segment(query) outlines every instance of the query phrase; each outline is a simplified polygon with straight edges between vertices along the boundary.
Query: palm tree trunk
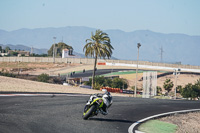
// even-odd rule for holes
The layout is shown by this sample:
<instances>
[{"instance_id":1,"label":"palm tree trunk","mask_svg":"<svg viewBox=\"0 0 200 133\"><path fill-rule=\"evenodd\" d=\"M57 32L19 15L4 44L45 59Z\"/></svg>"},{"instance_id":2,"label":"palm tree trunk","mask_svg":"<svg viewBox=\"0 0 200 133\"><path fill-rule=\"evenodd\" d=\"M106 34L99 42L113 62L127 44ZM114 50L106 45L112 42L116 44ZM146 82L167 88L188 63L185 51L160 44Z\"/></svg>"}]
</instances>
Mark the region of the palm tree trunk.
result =
<instances>
[{"instance_id":1,"label":"palm tree trunk","mask_svg":"<svg viewBox=\"0 0 200 133\"><path fill-rule=\"evenodd\" d=\"M92 79L92 87L94 90L94 84L95 74L97 61L97 56L96 54L95 59L94 66Z\"/></svg>"}]
</instances>

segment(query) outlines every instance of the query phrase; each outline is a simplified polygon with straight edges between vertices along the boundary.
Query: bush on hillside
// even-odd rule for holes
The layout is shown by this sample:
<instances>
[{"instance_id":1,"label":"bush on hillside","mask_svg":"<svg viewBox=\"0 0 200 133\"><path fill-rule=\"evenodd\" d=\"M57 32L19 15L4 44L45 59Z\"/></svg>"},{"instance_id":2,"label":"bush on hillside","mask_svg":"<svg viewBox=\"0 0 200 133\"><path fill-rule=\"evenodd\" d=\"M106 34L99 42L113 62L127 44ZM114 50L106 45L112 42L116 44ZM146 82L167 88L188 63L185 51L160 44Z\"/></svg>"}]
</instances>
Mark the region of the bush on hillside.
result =
<instances>
[{"instance_id":1,"label":"bush on hillside","mask_svg":"<svg viewBox=\"0 0 200 133\"><path fill-rule=\"evenodd\" d=\"M42 73L44 74L42 74L37 77L37 81L42 82L48 82L48 81L50 78L48 74Z\"/></svg>"},{"instance_id":2,"label":"bush on hillside","mask_svg":"<svg viewBox=\"0 0 200 133\"><path fill-rule=\"evenodd\" d=\"M200 79L198 80L197 81L195 84L188 83L190 84L185 85L185 87L180 90L181 95L185 98L193 98L191 99L199 98L200 96Z\"/></svg>"},{"instance_id":3,"label":"bush on hillside","mask_svg":"<svg viewBox=\"0 0 200 133\"><path fill-rule=\"evenodd\" d=\"M119 78L109 79L111 78L106 78L102 76L96 76L95 79L94 89L97 89L98 90L102 87L110 87L115 88L126 89L128 88L128 84L127 80ZM91 86L92 82L92 80L90 77L89 81L84 82L85 85L87 85Z\"/></svg>"}]
</instances>

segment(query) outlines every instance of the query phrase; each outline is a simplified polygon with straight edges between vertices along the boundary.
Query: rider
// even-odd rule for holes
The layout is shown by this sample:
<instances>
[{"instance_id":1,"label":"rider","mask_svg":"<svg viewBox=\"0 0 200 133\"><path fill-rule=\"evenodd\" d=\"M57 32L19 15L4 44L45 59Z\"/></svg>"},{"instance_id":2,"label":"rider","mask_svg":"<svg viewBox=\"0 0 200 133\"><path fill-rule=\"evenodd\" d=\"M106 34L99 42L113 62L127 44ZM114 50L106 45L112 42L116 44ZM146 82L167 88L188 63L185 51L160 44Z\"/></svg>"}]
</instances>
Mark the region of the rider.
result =
<instances>
[{"instance_id":1,"label":"rider","mask_svg":"<svg viewBox=\"0 0 200 133\"><path fill-rule=\"evenodd\" d=\"M87 104L89 105L93 100L94 98L101 97L102 98L104 103L102 108L101 112L103 115L107 115L108 113L108 109L112 104L112 97L110 93L111 92L109 92L105 89L101 90L105 92L104 94L99 94L101 93L91 95L90 99Z\"/></svg>"}]
</instances>

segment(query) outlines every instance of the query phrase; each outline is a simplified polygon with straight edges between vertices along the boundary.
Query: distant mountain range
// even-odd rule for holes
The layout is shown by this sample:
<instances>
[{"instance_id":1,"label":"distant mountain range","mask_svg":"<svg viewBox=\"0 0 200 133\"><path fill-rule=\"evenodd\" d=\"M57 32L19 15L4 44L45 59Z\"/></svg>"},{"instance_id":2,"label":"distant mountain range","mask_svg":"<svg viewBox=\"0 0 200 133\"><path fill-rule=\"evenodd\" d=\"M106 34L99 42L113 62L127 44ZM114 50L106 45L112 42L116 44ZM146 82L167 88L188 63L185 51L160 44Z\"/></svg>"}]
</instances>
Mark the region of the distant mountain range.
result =
<instances>
[{"instance_id":1,"label":"distant mountain range","mask_svg":"<svg viewBox=\"0 0 200 133\"><path fill-rule=\"evenodd\" d=\"M200 65L200 51L199 53L200 45L200 36L191 36L183 34L167 34L159 33L147 30L142 30L130 32L126 32L119 30L103 30L110 36L112 46L114 47L113 56L119 59L130 60L137 60L137 43L141 43L141 46L139 50L140 54L139 59L145 61L162 62L160 61L167 62L180 62L183 64ZM7 45L12 49L20 49L22 50L21 46L24 46L23 50L29 50L30 52L30 47L34 47L34 52L39 54L46 53L51 46L54 42L53 37L56 37L56 43L63 41L65 43L72 46L77 53L84 56L83 49L84 45L86 44L85 40L91 37L91 32L95 32L95 28L73 26L73 27L67 26L69 27L53 28L49 28L27 29L21 29L13 31L7 32L9 31L0 30L0 45ZM162 61L161 58L161 46L163 50L162 55ZM16 46L18 48L12 48Z\"/></svg>"},{"instance_id":2,"label":"distant mountain range","mask_svg":"<svg viewBox=\"0 0 200 133\"><path fill-rule=\"evenodd\" d=\"M4 48L8 46L10 49L15 50L21 50L30 51L31 53L31 47L26 46L22 45L15 45L9 44L5 45L1 44L0 45L1 46ZM35 48L33 49L35 54L43 54L44 52L46 55L48 50L46 49L41 49Z\"/></svg>"}]
</instances>

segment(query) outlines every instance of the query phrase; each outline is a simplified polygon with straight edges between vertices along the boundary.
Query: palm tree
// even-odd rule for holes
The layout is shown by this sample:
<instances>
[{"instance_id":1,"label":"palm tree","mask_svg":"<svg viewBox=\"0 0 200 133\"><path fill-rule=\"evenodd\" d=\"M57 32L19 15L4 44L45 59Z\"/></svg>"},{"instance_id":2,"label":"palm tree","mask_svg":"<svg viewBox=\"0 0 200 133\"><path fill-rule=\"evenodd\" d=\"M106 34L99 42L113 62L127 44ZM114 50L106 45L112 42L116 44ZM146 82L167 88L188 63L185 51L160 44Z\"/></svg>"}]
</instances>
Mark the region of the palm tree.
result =
<instances>
[{"instance_id":1,"label":"palm tree","mask_svg":"<svg viewBox=\"0 0 200 133\"><path fill-rule=\"evenodd\" d=\"M86 45L84 46L83 51L85 51L85 55L86 57L90 56L95 58L93 73L92 80L92 88L94 88L94 81L95 73L97 61L98 56L100 58L102 58L103 56L104 60L107 56L108 60L110 58L112 54L112 50L114 49L111 44L110 39L108 36L108 34L103 32L100 30L96 30L95 34L94 35L92 31L92 34L91 39L87 39L86 41Z\"/></svg>"}]
</instances>

